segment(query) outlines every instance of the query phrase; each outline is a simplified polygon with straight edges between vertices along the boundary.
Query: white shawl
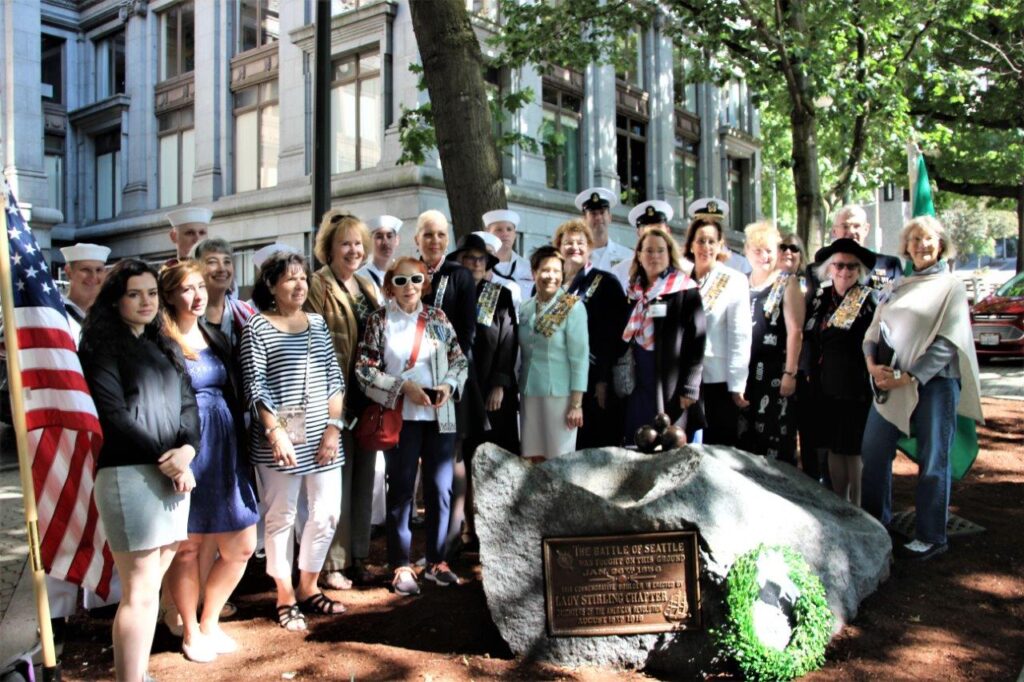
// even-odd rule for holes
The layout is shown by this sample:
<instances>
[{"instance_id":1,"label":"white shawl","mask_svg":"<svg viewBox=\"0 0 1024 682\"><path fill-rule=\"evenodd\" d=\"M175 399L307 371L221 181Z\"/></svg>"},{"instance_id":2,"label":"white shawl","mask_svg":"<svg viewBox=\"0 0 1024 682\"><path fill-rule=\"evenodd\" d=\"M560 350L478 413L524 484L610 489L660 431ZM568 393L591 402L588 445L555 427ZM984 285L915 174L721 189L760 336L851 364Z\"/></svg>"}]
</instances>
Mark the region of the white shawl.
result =
<instances>
[{"instance_id":1,"label":"white shawl","mask_svg":"<svg viewBox=\"0 0 1024 682\"><path fill-rule=\"evenodd\" d=\"M878 306L871 324L865 335L865 341L879 342L881 325L885 323L887 341L895 351L895 365L906 371L922 356L938 335L951 342L957 350L961 389L957 413L983 424L980 396L979 370L969 318L969 311L965 287L956 277L946 271L935 274L914 275L900 279L887 302ZM879 414L906 434L910 433L910 418L918 403L918 383L914 383L890 390L888 401L874 405Z\"/></svg>"}]
</instances>

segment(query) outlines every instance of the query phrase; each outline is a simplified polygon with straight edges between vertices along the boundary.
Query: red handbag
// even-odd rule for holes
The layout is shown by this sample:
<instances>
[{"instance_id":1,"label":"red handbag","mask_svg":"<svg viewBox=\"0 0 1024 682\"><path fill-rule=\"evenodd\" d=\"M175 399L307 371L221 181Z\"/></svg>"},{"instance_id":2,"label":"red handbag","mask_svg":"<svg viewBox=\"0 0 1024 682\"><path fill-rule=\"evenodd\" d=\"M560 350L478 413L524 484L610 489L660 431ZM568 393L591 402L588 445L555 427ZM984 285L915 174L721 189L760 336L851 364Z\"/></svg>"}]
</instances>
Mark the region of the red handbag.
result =
<instances>
[{"instance_id":1,"label":"red handbag","mask_svg":"<svg viewBox=\"0 0 1024 682\"><path fill-rule=\"evenodd\" d=\"M371 403L362 414L354 434L355 439L361 450L366 451L388 450L397 446L403 423L402 411L405 397L399 396L394 408L388 408L376 403ZM412 351L406 366L406 372L414 367L418 357L426 322L426 313L424 310L418 318Z\"/></svg>"}]
</instances>

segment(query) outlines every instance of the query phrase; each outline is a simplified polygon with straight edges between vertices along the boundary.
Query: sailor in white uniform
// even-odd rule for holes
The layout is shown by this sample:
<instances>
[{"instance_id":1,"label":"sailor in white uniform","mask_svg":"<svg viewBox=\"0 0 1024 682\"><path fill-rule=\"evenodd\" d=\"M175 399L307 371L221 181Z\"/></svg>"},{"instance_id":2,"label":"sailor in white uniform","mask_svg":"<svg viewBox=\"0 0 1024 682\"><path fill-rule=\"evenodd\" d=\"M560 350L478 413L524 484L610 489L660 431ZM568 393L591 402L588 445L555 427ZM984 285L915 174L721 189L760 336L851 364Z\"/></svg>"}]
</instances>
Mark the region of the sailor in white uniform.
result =
<instances>
[{"instance_id":1,"label":"sailor in white uniform","mask_svg":"<svg viewBox=\"0 0 1024 682\"><path fill-rule=\"evenodd\" d=\"M661 200L649 200L636 205L628 214L629 223L635 227L638 239L649 228L658 226L662 227L671 234L671 230L668 225L674 214L671 205ZM629 292L629 274L632 263L633 255L631 251L630 258L619 263L611 271L619 281L625 291Z\"/></svg>"},{"instance_id":2,"label":"sailor in white uniform","mask_svg":"<svg viewBox=\"0 0 1024 682\"><path fill-rule=\"evenodd\" d=\"M514 312L518 313L519 306L523 299L523 290L519 283L516 279L504 276L497 272L497 266L486 275L487 279L503 286L509 290L514 304ZM502 242L498 236L493 233L481 231L473 232L483 240L489 253L496 256L499 249L501 248ZM528 283L529 287L527 295L532 291L533 283L532 278Z\"/></svg>"},{"instance_id":3,"label":"sailor in white uniform","mask_svg":"<svg viewBox=\"0 0 1024 682\"><path fill-rule=\"evenodd\" d=\"M504 280L512 280L518 283L520 291L532 291L533 279L529 261L515 251L517 230L521 220L519 214L510 210L500 209L489 211L482 216L485 232L500 239L500 248L494 255L498 257L499 262L492 271ZM518 311L518 301L516 305Z\"/></svg>"},{"instance_id":4,"label":"sailor in white uniform","mask_svg":"<svg viewBox=\"0 0 1024 682\"><path fill-rule=\"evenodd\" d=\"M591 266L606 271L612 271L615 266L624 261L632 261L633 250L609 239L608 230L612 220L611 209L618 205L619 201L614 192L602 187L588 188L575 197L575 205L581 212L583 220L591 230L594 240L594 246L591 252Z\"/></svg>"},{"instance_id":5,"label":"sailor in white uniform","mask_svg":"<svg viewBox=\"0 0 1024 682\"><path fill-rule=\"evenodd\" d=\"M373 244L372 251L372 256L356 273L365 276L373 282L378 300L383 300L381 289L386 272L392 263L400 242L400 230L403 223L399 218L389 215L380 215L366 221L366 225L371 234Z\"/></svg>"}]
</instances>

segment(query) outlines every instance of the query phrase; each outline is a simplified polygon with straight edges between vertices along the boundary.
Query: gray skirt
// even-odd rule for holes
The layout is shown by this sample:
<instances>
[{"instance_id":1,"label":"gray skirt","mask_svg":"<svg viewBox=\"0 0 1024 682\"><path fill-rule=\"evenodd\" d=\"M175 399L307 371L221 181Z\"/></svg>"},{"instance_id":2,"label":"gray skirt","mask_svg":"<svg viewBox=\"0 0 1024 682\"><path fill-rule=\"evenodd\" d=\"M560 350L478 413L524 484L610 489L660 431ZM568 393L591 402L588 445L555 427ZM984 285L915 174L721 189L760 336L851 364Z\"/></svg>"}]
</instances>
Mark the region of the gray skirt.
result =
<instances>
[{"instance_id":1,"label":"gray skirt","mask_svg":"<svg viewBox=\"0 0 1024 682\"><path fill-rule=\"evenodd\" d=\"M165 546L187 539L190 494L175 493L171 479L161 473L157 465L128 465L101 468L97 472L94 489L96 502L102 524L111 550L118 552L131 552L149 550Z\"/></svg>"}]
</instances>

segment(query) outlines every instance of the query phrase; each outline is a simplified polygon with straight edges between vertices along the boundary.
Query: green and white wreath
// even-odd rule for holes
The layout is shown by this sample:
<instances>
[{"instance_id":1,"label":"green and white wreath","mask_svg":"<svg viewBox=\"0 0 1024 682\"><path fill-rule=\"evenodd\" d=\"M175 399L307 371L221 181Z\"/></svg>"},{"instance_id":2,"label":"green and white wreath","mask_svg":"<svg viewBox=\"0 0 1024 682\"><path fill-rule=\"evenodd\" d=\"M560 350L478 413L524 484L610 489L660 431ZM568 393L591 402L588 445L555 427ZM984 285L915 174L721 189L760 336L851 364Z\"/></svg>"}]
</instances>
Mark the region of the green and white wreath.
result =
<instances>
[{"instance_id":1,"label":"green and white wreath","mask_svg":"<svg viewBox=\"0 0 1024 682\"><path fill-rule=\"evenodd\" d=\"M757 680L787 680L799 677L823 665L825 651L832 634L834 618L827 604L824 586L800 554L787 547L768 547L761 545L736 559L727 576L727 617L723 627L713 631L721 653L736 662L746 679Z\"/></svg>"}]
</instances>

